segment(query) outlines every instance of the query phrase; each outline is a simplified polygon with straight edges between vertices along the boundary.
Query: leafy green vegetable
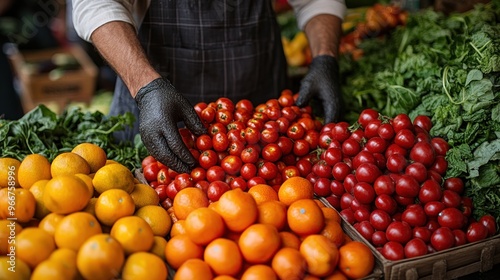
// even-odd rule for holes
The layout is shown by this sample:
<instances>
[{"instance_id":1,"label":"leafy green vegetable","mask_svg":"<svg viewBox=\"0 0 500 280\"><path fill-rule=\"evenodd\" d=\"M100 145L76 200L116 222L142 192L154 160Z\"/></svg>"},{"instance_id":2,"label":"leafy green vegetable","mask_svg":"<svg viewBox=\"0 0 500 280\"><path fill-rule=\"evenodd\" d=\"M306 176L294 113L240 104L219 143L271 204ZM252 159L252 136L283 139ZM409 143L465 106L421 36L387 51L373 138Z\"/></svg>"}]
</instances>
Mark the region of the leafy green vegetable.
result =
<instances>
[{"instance_id":1,"label":"leafy green vegetable","mask_svg":"<svg viewBox=\"0 0 500 280\"><path fill-rule=\"evenodd\" d=\"M140 167L141 160L148 154L138 135L133 143L125 142L118 143L114 140L113 133L131 126L134 121L134 116L130 113L117 116L106 116L100 112L83 112L79 107L73 107L58 115L43 105L39 106L26 114L21 119L13 121L0 120L0 127L1 157L12 157L21 160L28 154L36 153L44 155L51 161L60 153L70 151L78 144L85 142L91 142L103 148L107 153L108 158L119 162L132 169Z\"/></svg>"},{"instance_id":2,"label":"leafy green vegetable","mask_svg":"<svg viewBox=\"0 0 500 280\"><path fill-rule=\"evenodd\" d=\"M342 88L347 111L344 118L351 123L356 121L361 111L366 108L372 108L387 116L392 117L400 113L407 113L412 119L419 115L426 115L431 117L433 124L431 136L444 138L451 145L446 157L448 164L447 177L462 177L466 183L466 194L473 198L477 216L486 213L494 214L500 224L500 150L500 1L492 1L488 4L478 4L471 10L465 13L445 15L429 9L410 14L406 26L399 26L390 36L365 40L359 45L365 55L357 62L346 56L341 57L339 63L343 79Z\"/></svg>"}]
</instances>

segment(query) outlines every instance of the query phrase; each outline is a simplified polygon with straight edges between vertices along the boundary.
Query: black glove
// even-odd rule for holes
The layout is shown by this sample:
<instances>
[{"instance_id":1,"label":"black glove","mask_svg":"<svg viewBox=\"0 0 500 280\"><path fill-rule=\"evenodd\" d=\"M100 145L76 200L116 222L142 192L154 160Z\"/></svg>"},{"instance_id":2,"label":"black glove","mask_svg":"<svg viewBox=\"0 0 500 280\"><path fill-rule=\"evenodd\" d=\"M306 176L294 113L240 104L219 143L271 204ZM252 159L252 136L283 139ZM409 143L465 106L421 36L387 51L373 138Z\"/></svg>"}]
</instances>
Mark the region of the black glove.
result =
<instances>
[{"instance_id":1,"label":"black glove","mask_svg":"<svg viewBox=\"0 0 500 280\"><path fill-rule=\"evenodd\" d=\"M179 173L189 173L196 164L198 160L193 157L191 153L184 143L178 129L177 123L182 120L186 126L193 134L198 135L206 133L206 129L196 113L194 108L186 98L176 91L173 85L167 80L160 78L154 80L139 90L135 98L137 104L139 109L139 130L143 141L150 154L162 163Z\"/></svg>"},{"instance_id":2,"label":"black glove","mask_svg":"<svg viewBox=\"0 0 500 280\"><path fill-rule=\"evenodd\" d=\"M340 105L341 95L339 83L339 67L335 57L327 55L322 55L314 58L310 64L308 72L301 82L298 99L296 101L296 105L301 106L306 106L313 96L317 96L323 103L324 117L324 124L337 121L340 116Z\"/></svg>"}]
</instances>

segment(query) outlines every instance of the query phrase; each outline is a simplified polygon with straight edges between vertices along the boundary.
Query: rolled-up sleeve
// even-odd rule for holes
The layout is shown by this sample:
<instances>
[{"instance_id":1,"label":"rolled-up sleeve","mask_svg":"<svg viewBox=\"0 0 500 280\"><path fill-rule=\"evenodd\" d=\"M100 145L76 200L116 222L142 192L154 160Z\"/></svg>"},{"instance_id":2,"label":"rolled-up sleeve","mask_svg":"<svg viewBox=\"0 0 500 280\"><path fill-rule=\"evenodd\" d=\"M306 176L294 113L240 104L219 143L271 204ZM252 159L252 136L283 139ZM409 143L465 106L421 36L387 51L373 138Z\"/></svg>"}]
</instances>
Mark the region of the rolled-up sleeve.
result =
<instances>
[{"instance_id":1,"label":"rolled-up sleeve","mask_svg":"<svg viewBox=\"0 0 500 280\"><path fill-rule=\"evenodd\" d=\"M137 30L140 23L140 15L138 15L137 7L140 0L72 0L73 8L72 12L73 24L78 35L83 39L90 42L92 33L99 27L111 21L122 21L132 24Z\"/></svg>"},{"instance_id":2,"label":"rolled-up sleeve","mask_svg":"<svg viewBox=\"0 0 500 280\"><path fill-rule=\"evenodd\" d=\"M293 7L296 16L299 29L303 29L308 21L312 18L320 14L330 14L338 17L343 20L346 12L346 6L344 0L288 0L289 4Z\"/></svg>"}]
</instances>

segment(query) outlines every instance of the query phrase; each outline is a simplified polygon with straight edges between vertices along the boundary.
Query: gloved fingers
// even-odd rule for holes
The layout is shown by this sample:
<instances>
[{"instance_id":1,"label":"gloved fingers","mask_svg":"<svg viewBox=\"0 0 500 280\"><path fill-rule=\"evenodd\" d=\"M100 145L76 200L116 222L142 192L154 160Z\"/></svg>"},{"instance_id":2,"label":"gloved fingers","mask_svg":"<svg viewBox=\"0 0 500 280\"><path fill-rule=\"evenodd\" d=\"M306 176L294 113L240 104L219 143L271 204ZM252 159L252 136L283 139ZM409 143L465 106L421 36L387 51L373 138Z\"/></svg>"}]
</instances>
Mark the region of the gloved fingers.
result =
<instances>
[{"instance_id":1,"label":"gloved fingers","mask_svg":"<svg viewBox=\"0 0 500 280\"><path fill-rule=\"evenodd\" d=\"M168 145L166 139L160 136L159 137L155 144L147 147L152 147L150 153L153 157L166 166L171 169L179 173L187 173L191 172L191 167L180 159Z\"/></svg>"},{"instance_id":2,"label":"gloved fingers","mask_svg":"<svg viewBox=\"0 0 500 280\"><path fill-rule=\"evenodd\" d=\"M297 100L296 100L295 104L300 107L307 105L313 95L312 83L306 77L302 80Z\"/></svg>"},{"instance_id":3,"label":"gloved fingers","mask_svg":"<svg viewBox=\"0 0 500 280\"><path fill-rule=\"evenodd\" d=\"M326 100L322 100L323 102L324 118L324 122L325 124L337 121L339 116L339 113L338 102L327 102Z\"/></svg>"},{"instance_id":4,"label":"gloved fingers","mask_svg":"<svg viewBox=\"0 0 500 280\"><path fill-rule=\"evenodd\" d=\"M184 142L177 126L174 121L167 121L163 126L161 130L162 134L160 138L165 141L167 145L177 159L181 161L184 165L188 167L188 171L186 172L191 172L191 169L196 165L197 159L195 159Z\"/></svg>"},{"instance_id":5,"label":"gloved fingers","mask_svg":"<svg viewBox=\"0 0 500 280\"><path fill-rule=\"evenodd\" d=\"M203 134L207 134L207 130L206 128L200 119L193 107L192 106L188 108L187 108L181 112L183 119L184 123L189 130L196 136L202 135Z\"/></svg>"}]
</instances>

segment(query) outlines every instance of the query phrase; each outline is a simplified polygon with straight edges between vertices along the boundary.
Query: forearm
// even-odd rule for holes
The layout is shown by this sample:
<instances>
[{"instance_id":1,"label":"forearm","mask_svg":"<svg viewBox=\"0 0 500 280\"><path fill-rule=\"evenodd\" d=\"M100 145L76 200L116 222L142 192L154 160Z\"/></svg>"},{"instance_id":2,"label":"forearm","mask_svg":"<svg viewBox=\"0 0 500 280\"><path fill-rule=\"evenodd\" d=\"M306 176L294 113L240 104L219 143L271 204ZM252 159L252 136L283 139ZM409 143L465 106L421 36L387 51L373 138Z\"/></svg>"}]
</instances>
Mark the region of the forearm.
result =
<instances>
[{"instance_id":1,"label":"forearm","mask_svg":"<svg viewBox=\"0 0 500 280\"><path fill-rule=\"evenodd\" d=\"M312 56L315 57L319 55L328 55L338 57L338 51L341 34L341 26L342 22L341 19L333 15L321 14L310 19L305 26L304 30L308 38Z\"/></svg>"},{"instance_id":2,"label":"forearm","mask_svg":"<svg viewBox=\"0 0 500 280\"><path fill-rule=\"evenodd\" d=\"M137 37L134 27L129 23L118 21L112 21L101 26L92 33L91 38L94 45L103 57L122 79L133 97L137 94L138 90L153 80L161 77L151 65L147 58Z\"/></svg>"}]
</instances>

